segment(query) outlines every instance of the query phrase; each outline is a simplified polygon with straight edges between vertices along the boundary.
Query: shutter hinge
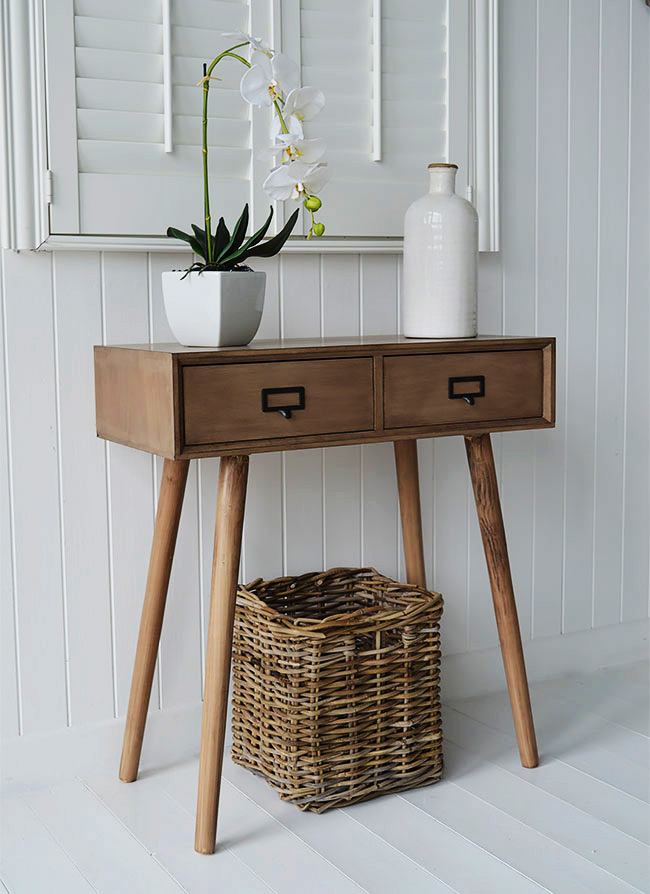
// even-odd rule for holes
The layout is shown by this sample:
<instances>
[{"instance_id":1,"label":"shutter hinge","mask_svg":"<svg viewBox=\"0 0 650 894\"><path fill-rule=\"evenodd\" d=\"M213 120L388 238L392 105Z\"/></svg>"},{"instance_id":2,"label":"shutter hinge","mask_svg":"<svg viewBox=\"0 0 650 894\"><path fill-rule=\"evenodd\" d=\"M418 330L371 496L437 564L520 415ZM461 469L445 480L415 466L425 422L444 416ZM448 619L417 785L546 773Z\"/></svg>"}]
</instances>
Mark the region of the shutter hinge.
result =
<instances>
[{"instance_id":1,"label":"shutter hinge","mask_svg":"<svg viewBox=\"0 0 650 894\"><path fill-rule=\"evenodd\" d=\"M472 185L467 185L466 192L466 200L473 204L474 198L474 189Z\"/></svg>"},{"instance_id":2,"label":"shutter hinge","mask_svg":"<svg viewBox=\"0 0 650 894\"><path fill-rule=\"evenodd\" d=\"M45 187L46 201L48 205L53 203L53 175L52 171L48 169L45 175Z\"/></svg>"}]
</instances>

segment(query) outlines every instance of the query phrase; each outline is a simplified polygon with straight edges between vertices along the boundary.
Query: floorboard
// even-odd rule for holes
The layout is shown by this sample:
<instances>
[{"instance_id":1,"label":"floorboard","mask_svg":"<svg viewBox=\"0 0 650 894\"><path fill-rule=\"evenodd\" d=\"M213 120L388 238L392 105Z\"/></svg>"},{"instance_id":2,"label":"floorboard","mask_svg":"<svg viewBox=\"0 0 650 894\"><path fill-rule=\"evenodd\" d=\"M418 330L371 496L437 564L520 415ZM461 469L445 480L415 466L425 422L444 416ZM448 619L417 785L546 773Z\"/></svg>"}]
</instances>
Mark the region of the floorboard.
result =
<instances>
[{"instance_id":1,"label":"floorboard","mask_svg":"<svg viewBox=\"0 0 650 894\"><path fill-rule=\"evenodd\" d=\"M183 890L182 885L173 879L138 842L131 832L118 823L107 809L80 781L76 781L29 795L26 800L62 848L99 894L115 894L123 891L132 894L176 894Z\"/></svg>"},{"instance_id":2,"label":"floorboard","mask_svg":"<svg viewBox=\"0 0 650 894\"><path fill-rule=\"evenodd\" d=\"M73 778L5 800L2 806L2 850L0 856L0 892L10 894L151 894L235 892L241 894L463 894L650 894L647 718L648 664L640 663L533 685L532 698L541 752L541 766L527 771L519 762L506 693L452 702L444 706L445 777L436 785L317 815L303 812L281 801L264 780L225 760L217 851L213 857L197 855L193 849L198 760L146 771L134 784L119 783L115 771L83 779Z\"/></svg>"},{"instance_id":3,"label":"floorboard","mask_svg":"<svg viewBox=\"0 0 650 894\"><path fill-rule=\"evenodd\" d=\"M448 741L446 745L446 778L463 790L491 805L547 839L536 838L535 845L544 856L544 863L553 854L551 862L557 865L567 864L569 857L557 849L562 847L599 868L596 872L583 866L577 875L584 878L588 873L599 887L609 888L608 875L613 875L633 886L640 887L647 878L648 851L646 846L622 832L572 806L565 801L534 786L525 780L475 756ZM538 880L553 888L548 879L541 878ZM574 865L580 868L575 859L571 858ZM611 889L615 889L615 880Z\"/></svg>"},{"instance_id":4,"label":"floorboard","mask_svg":"<svg viewBox=\"0 0 650 894\"><path fill-rule=\"evenodd\" d=\"M37 816L23 799L14 799L3 803L0 825L1 834L0 875L5 886L2 890L19 891L23 894L41 894L51 889L51 881L55 880L59 890L68 894L91 894L96 890L84 876Z\"/></svg>"},{"instance_id":5,"label":"floorboard","mask_svg":"<svg viewBox=\"0 0 650 894\"><path fill-rule=\"evenodd\" d=\"M536 699L535 689L531 700L540 750L540 759L544 760L551 755L627 794L647 803L648 799L648 775L647 766L641 772L638 766L622 756L605 736L602 726L587 714L566 711L559 700L550 704L543 699ZM511 711L508 696L504 693L451 703L460 711L500 731L510 733L513 727Z\"/></svg>"},{"instance_id":6,"label":"floorboard","mask_svg":"<svg viewBox=\"0 0 650 894\"><path fill-rule=\"evenodd\" d=\"M309 847L255 802L224 779L221 791L218 833L219 848L228 847L253 872L279 894L290 891L299 891L308 878L310 894L330 894L334 891L343 894L359 894L363 889L327 859ZM189 815L188 821L192 827L196 803L197 766L196 762L162 773L161 783L166 791L182 805Z\"/></svg>"},{"instance_id":7,"label":"floorboard","mask_svg":"<svg viewBox=\"0 0 650 894\"><path fill-rule=\"evenodd\" d=\"M162 788L154 775L138 780L137 784L126 785L115 778L90 779L86 783L112 813L186 890L198 894L210 894L222 890L242 891L248 894L267 894L272 889L247 868L228 848L221 847L219 859L204 859L194 852L194 828L191 816Z\"/></svg>"},{"instance_id":8,"label":"floorboard","mask_svg":"<svg viewBox=\"0 0 650 894\"><path fill-rule=\"evenodd\" d=\"M400 890L415 894L446 894L456 891L384 839L379 837L354 818L354 811L328 811L321 815L297 810L294 806L282 801L266 782L231 762L226 762L224 777L241 792L255 801L275 819L296 835L306 844L335 864L363 888L376 894L392 894Z\"/></svg>"},{"instance_id":9,"label":"floorboard","mask_svg":"<svg viewBox=\"0 0 650 894\"><path fill-rule=\"evenodd\" d=\"M647 845L649 840L647 807L643 802L615 789L603 782L548 754L543 755L540 766L533 771L523 768L519 762L514 733L510 736L477 721L447 706L443 712L443 725L446 740L468 748L480 755L483 760L489 760L532 785L552 794Z\"/></svg>"}]
</instances>

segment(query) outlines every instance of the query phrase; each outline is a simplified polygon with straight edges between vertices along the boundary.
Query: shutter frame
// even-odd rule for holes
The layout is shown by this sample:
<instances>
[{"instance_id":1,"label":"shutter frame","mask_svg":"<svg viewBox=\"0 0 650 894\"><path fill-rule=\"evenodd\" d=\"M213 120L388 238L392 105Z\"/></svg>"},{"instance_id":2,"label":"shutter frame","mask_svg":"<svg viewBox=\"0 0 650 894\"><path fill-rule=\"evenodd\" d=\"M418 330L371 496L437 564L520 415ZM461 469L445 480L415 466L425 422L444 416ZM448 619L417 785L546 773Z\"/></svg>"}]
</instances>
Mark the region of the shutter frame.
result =
<instances>
[{"instance_id":1,"label":"shutter frame","mask_svg":"<svg viewBox=\"0 0 650 894\"><path fill-rule=\"evenodd\" d=\"M0 58L3 62L0 78L0 214L0 235L3 247L14 251L38 248L48 236L48 179L45 95L43 18L39 0L0 0Z\"/></svg>"},{"instance_id":2,"label":"shutter frame","mask_svg":"<svg viewBox=\"0 0 650 894\"><path fill-rule=\"evenodd\" d=\"M5 56L5 77L0 90L0 155L3 161L4 179L0 204L3 245L8 248L81 249L169 251L179 245L163 236L79 235L73 229L56 232L49 224L47 193L48 152L46 132L52 147L55 136L47 130L46 97L50 105L56 104L57 116L66 111L49 82L45 84L45 40L51 40L41 0L2 0L2 12L0 40ZM483 109L482 115L473 110L474 146L466 145L479 184L487 178L487 184L474 190L482 221L489 220L488 236L481 239L480 250L498 250L498 65L497 28L498 0L453 0L453 9L466 8L474 29L470 36L476 48L477 68L467 76L476 99ZM333 236L307 242L298 237L292 237L283 250L317 252L401 251L401 238L337 238ZM281 21L300 0L268 0L268 19L272 45L281 49L278 37ZM58 201L62 195L71 196L69 218L74 223L74 187L69 181L71 175L59 165L53 167L54 200ZM11 100L17 91L21 97L29 96L33 102L26 121L16 120ZM261 190L261 179L255 176L259 204L266 213L268 201ZM476 97L476 81L489 84L482 97ZM276 203L278 226L282 218L283 203ZM29 45L28 64L24 65L26 33ZM55 4L45 0L48 17ZM27 163L15 165L16 157ZM73 162L77 152L66 157ZM22 66L15 61L18 56L23 60ZM62 0L68 6L73 0Z\"/></svg>"}]
</instances>

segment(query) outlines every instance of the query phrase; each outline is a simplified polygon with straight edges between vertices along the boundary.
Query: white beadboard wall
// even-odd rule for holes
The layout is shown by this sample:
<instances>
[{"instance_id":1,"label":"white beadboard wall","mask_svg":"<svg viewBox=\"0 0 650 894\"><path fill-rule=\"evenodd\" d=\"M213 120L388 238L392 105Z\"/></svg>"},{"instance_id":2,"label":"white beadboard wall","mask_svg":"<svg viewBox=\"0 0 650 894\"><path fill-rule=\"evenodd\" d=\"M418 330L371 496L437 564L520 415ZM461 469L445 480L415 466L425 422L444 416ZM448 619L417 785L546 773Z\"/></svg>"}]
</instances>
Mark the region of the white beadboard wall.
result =
<instances>
[{"instance_id":1,"label":"white beadboard wall","mask_svg":"<svg viewBox=\"0 0 650 894\"><path fill-rule=\"evenodd\" d=\"M554 636L645 618L648 611L648 423L650 10L639 0L503 0L501 7L502 253L480 257L480 327L483 332L558 336L557 429L494 437L522 629L525 639ZM2 366L6 407L1 417L1 624L2 736L29 735L92 724L124 715L153 525L160 460L95 438L92 344L169 340L161 299L160 272L184 261L178 255L62 252L3 254ZM242 566L244 580L343 564L371 564L394 576L403 572L391 445L276 453L252 458ZM263 263L269 280L261 337L392 333L400 330L398 255L290 255ZM496 632L461 438L420 442L422 502L428 570L432 584L445 594L444 645L448 655L495 646ZM202 460L191 467L152 701L153 709L193 705L200 699L218 460Z\"/></svg>"}]
</instances>

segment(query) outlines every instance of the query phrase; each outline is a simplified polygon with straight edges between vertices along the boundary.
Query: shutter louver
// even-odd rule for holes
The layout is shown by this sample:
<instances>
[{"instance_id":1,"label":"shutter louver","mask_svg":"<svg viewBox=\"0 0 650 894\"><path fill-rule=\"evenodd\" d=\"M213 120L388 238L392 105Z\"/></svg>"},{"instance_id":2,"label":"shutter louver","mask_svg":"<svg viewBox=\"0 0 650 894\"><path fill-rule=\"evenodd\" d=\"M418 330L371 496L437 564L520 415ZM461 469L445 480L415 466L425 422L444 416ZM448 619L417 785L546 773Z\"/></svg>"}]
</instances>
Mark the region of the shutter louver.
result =
<instances>
[{"instance_id":1,"label":"shutter louver","mask_svg":"<svg viewBox=\"0 0 650 894\"><path fill-rule=\"evenodd\" d=\"M326 138L332 177L322 196L325 206L322 215L330 235L352 237L402 237L404 212L410 203L427 190L427 165L432 161L447 161L448 127L447 100L447 0L381 0L381 161L373 161L373 4L338 0L300 0L300 55L303 83L323 88L328 103L318 119L305 125L306 136Z\"/></svg>"},{"instance_id":2,"label":"shutter louver","mask_svg":"<svg viewBox=\"0 0 650 894\"><path fill-rule=\"evenodd\" d=\"M249 3L214 0L173 0L171 7L172 92L173 104L173 152L164 152L162 11L160 0L110 0L74 0L74 39L76 119L76 150L78 161L79 228L80 234L163 235L169 225L188 230L192 223L202 223L201 131L202 92L198 85L204 64L233 42L220 36L221 31L249 30ZM237 219L245 202L250 201L251 131L250 110L238 92L243 68L233 60L223 60L216 73L221 80L211 85L209 108L209 130L211 194L214 221L223 214L229 220ZM52 206L52 230L57 233L57 206Z\"/></svg>"}]
</instances>

